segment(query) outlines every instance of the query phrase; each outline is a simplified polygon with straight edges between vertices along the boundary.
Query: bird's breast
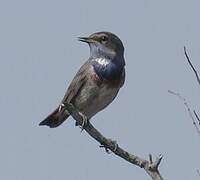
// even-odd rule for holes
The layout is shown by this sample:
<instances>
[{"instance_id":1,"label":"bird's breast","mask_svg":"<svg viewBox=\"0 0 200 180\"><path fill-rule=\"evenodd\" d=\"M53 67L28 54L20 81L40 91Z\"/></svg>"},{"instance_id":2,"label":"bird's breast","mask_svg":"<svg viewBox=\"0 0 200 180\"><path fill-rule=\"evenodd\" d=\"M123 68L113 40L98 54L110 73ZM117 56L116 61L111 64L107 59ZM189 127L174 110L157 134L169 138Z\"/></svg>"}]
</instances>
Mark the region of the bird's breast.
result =
<instances>
[{"instance_id":1,"label":"bird's breast","mask_svg":"<svg viewBox=\"0 0 200 180\"><path fill-rule=\"evenodd\" d=\"M92 67L92 64L88 70L87 80L84 85L75 99L74 105L90 119L95 114L103 109L107 106L113 101L117 94L124 81L124 74L123 72L119 79L110 80L102 79L96 72L93 65Z\"/></svg>"},{"instance_id":2,"label":"bird's breast","mask_svg":"<svg viewBox=\"0 0 200 180\"><path fill-rule=\"evenodd\" d=\"M98 86L102 85L102 84L112 88L113 87L119 87L121 83L122 82L124 77L123 76L124 67L119 64L111 62L110 60L103 58L98 58L94 60L93 61L92 65L93 69L93 73L91 73L91 78Z\"/></svg>"},{"instance_id":3,"label":"bird's breast","mask_svg":"<svg viewBox=\"0 0 200 180\"><path fill-rule=\"evenodd\" d=\"M115 81L120 78L121 73L122 74L124 67L124 63L117 60L112 60L104 58L96 58L92 60L92 65L94 69L94 71L100 79L101 79L112 82Z\"/></svg>"}]
</instances>

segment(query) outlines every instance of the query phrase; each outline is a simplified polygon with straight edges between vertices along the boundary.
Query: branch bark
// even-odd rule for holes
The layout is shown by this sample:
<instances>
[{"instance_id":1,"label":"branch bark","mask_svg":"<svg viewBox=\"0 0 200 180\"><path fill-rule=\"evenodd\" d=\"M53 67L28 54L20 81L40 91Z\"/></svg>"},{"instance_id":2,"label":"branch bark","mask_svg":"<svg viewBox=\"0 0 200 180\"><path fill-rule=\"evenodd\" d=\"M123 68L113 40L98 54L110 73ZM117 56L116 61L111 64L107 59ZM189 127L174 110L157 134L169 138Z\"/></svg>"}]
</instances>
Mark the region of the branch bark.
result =
<instances>
[{"instance_id":1,"label":"branch bark","mask_svg":"<svg viewBox=\"0 0 200 180\"><path fill-rule=\"evenodd\" d=\"M162 159L162 155L159 155L153 162L152 155L149 156L149 161L141 158L135 155L131 154L120 147L116 143L116 142L106 138L96 129L94 127L89 121L86 126L83 127L84 130L93 138L101 144L101 147L103 147L107 150L106 151L110 150L112 152L116 155L133 164L139 167L144 169L149 176L154 180L163 180L163 178L160 173L158 169ZM83 124L83 120L77 109L71 104L65 104L65 107L68 112L69 112L76 122L76 124L81 125Z\"/></svg>"}]
</instances>

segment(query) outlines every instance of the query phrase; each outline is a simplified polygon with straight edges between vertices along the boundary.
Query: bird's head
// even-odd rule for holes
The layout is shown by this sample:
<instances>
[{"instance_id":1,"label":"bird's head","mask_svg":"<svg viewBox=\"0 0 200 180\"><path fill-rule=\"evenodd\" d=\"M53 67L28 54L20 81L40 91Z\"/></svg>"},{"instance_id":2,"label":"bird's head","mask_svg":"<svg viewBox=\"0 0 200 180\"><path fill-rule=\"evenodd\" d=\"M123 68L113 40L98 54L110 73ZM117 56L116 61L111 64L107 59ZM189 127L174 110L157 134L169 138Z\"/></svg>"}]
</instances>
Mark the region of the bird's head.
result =
<instances>
[{"instance_id":1,"label":"bird's head","mask_svg":"<svg viewBox=\"0 0 200 180\"><path fill-rule=\"evenodd\" d=\"M108 32L98 32L93 34L88 37L79 37L79 39L80 41L88 43L90 47L90 51L91 57L95 58L99 58L100 57L114 59L119 58L123 58L124 54L124 47L122 42L117 36L112 33Z\"/></svg>"}]
</instances>

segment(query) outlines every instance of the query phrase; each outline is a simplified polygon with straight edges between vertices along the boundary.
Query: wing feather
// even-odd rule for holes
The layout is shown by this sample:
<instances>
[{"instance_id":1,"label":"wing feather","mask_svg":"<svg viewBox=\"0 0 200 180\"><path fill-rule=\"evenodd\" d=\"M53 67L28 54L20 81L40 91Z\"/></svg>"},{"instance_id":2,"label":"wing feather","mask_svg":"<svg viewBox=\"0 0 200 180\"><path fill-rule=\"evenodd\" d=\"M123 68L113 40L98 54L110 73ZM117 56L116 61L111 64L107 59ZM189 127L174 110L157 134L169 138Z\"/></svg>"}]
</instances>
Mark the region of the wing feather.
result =
<instances>
[{"instance_id":1,"label":"wing feather","mask_svg":"<svg viewBox=\"0 0 200 180\"><path fill-rule=\"evenodd\" d=\"M79 69L79 70L73 79L62 101L62 103L70 103L79 93L79 92L87 80L88 76L88 71L90 67L90 65L88 61Z\"/></svg>"}]
</instances>

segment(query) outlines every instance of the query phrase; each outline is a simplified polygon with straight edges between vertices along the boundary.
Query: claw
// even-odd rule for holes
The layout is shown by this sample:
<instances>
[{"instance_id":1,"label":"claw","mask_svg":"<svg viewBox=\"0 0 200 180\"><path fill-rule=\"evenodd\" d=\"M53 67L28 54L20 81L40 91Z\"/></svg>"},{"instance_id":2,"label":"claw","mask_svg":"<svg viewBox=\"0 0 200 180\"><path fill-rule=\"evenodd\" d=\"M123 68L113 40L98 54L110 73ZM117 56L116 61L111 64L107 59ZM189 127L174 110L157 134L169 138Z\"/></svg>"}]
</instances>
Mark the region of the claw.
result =
<instances>
[{"instance_id":1,"label":"claw","mask_svg":"<svg viewBox=\"0 0 200 180\"><path fill-rule=\"evenodd\" d=\"M109 150L110 149L105 146L106 145L101 145L98 147L103 148L104 148L106 152L106 153L111 154L111 151Z\"/></svg>"},{"instance_id":2,"label":"claw","mask_svg":"<svg viewBox=\"0 0 200 180\"><path fill-rule=\"evenodd\" d=\"M115 153L118 147L117 141L112 141L114 144L114 150L113 150Z\"/></svg>"},{"instance_id":3,"label":"claw","mask_svg":"<svg viewBox=\"0 0 200 180\"><path fill-rule=\"evenodd\" d=\"M109 140L113 145L114 143L114 148L115 149L111 150L105 145L103 144L98 147L102 148L105 148L106 153L110 154L111 152L112 151L115 153L118 147L118 146L117 142L110 139Z\"/></svg>"}]
</instances>

